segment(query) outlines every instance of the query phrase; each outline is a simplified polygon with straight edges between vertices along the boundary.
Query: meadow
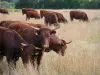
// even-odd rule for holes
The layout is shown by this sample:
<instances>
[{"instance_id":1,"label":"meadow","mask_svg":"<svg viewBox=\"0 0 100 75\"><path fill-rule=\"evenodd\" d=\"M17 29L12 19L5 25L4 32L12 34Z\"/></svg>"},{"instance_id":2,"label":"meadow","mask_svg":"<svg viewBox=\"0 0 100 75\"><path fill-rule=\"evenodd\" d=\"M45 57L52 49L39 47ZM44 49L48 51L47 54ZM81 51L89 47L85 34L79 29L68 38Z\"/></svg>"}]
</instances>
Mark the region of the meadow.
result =
<instances>
[{"instance_id":1,"label":"meadow","mask_svg":"<svg viewBox=\"0 0 100 75\"><path fill-rule=\"evenodd\" d=\"M68 21L68 23L64 24L61 23L56 35L65 40L68 41L72 40L72 43L68 44L68 48L66 50L65 56L61 56L52 51L48 53L45 53L42 60L40 68L40 75L100 75L100 10L90 10L86 9L80 10L85 12L86 12L88 16L90 21L88 22L84 22L76 20L75 19L72 23L70 20L69 11L73 9L66 9L68 10L63 9L61 10L52 10L55 11L62 13ZM11 75L39 75L37 71L34 69L33 69L31 65L30 65L28 69L25 69L22 63L21 58L17 63L17 67L14 71L13 67L10 71L7 65L6 59L4 58L5 59L1 62L0 63L0 75L9 75L9 70L11 73ZM18 12L10 12L10 14L8 15L4 15L0 14L0 21L5 20L16 20L24 22L27 22L26 21L26 16L24 15L22 15L21 11L16 11ZM44 24L44 20L42 19L37 20L33 19L30 19L30 21L27 21L28 22L33 23ZM81 9L77 9L79 10ZM38 11L39 13L39 10Z\"/></svg>"}]
</instances>

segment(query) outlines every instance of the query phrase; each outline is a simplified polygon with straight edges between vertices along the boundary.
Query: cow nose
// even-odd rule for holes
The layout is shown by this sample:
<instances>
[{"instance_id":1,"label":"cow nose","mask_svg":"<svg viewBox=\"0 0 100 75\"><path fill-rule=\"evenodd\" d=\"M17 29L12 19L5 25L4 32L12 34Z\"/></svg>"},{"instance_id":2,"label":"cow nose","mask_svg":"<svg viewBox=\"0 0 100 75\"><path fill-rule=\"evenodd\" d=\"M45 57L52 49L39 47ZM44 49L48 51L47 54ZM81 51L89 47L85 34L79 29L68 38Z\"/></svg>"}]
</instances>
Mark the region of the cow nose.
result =
<instances>
[{"instance_id":1,"label":"cow nose","mask_svg":"<svg viewBox=\"0 0 100 75\"><path fill-rule=\"evenodd\" d=\"M47 45L43 45L43 48L47 48L48 46Z\"/></svg>"}]
</instances>

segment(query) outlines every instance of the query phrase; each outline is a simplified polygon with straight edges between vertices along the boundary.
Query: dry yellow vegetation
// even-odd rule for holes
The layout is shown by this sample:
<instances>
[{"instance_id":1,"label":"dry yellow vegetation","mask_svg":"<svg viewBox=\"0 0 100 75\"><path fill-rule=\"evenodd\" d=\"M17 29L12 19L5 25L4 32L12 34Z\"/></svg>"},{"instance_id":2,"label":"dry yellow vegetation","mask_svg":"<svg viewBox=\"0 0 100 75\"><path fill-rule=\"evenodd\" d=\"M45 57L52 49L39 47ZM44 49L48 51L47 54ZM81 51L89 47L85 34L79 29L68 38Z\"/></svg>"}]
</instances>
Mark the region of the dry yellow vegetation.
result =
<instances>
[{"instance_id":1,"label":"dry yellow vegetation","mask_svg":"<svg viewBox=\"0 0 100 75\"><path fill-rule=\"evenodd\" d=\"M68 41L72 40L72 43L68 45L68 49L67 47L65 56L60 56L54 52L52 51L48 53L45 53L42 60L40 68L40 75L100 75L100 10L88 10L83 9L85 10L80 10L86 12L90 20L90 22L82 22L75 20L72 22L70 21L69 12L71 10L53 10L56 11L60 12L66 17L64 18L68 19L68 24L60 24L61 28L57 30L57 35L58 35L65 40ZM35 70L34 71L30 65L28 70L27 70L24 68L22 63L20 59L17 63L17 66L16 70L11 69L11 75L38 75L38 74ZM4 15L0 14L0 21L3 20L17 20L21 21L26 22L26 18L24 14L24 17L21 12L11 12L10 15ZM4 59L0 64L0 75L8 75L9 71L6 60ZM32 19L31 20L27 22L34 23L44 24L44 20L42 19L38 20Z\"/></svg>"}]
</instances>

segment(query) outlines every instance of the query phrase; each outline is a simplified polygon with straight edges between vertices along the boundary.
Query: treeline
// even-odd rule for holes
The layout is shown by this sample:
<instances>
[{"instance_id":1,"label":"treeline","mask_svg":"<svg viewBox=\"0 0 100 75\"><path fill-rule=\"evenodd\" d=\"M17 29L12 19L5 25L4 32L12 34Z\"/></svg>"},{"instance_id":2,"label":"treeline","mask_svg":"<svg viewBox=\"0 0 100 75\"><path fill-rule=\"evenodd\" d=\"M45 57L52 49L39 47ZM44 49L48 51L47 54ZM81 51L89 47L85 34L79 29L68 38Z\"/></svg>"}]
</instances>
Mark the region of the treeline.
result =
<instances>
[{"instance_id":1,"label":"treeline","mask_svg":"<svg viewBox=\"0 0 100 75\"><path fill-rule=\"evenodd\" d=\"M72 9L76 8L77 10L77 8L82 9L99 9L100 7L100 0L2 0L5 1L11 2L15 3L15 7L17 8L21 8L25 7L30 8L41 9L39 8L50 9L64 9L62 8L67 9Z\"/></svg>"}]
</instances>

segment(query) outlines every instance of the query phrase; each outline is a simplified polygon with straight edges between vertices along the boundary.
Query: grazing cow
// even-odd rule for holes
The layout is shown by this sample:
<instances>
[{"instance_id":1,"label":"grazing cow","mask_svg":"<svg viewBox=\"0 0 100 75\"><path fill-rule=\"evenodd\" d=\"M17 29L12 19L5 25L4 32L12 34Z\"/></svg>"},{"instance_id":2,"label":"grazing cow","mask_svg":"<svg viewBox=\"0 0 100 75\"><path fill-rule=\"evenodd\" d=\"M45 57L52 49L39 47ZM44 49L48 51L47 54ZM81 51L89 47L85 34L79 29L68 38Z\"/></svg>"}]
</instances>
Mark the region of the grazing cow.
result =
<instances>
[{"instance_id":1,"label":"grazing cow","mask_svg":"<svg viewBox=\"0 0 100 75\"><path fill-rule=\"evenodd\" d=\"M72 22L73 20L74 19L78 19L84 21L88 21L89 20L87 14L85 12L79 11L70 11L70 18Z\"/></svg>"},{"instance_id":2,"label":"grazing cow","mask_svg":"<svg viewBox=\"0 0 100 75\"><path fill-rule=\"evenodd\" d=\"M64 18L63 14L57 12L53 12L57 15L58 19L58 22L61 23L67 23L68 22L66 18L65 20L65 16Z\"/></svg>"},{"instance_id":3,"label":"grazing cow","mask_svg":"<svg viewBox=\"0 0 100 75\"><path fill-rule=\"evenodd\" d=\"M64 18L66 17L62 16L64 15L58 12L50 11L44 10L40 10L40 12L44 12L44 14L47 12L51 12L56 14L58 19L58 22L61 23L67 23L67 19ZM41 17L42 19L42 16Z\"/></svg>"},{"instance_id":4,"label":"grazing cow","mask_svg":"<svg viewBox=\"0 0 100 75\"><path fill-rule=\"evenodd\" d=\"M67 44L71 43L73 41L68 42L64 41L66 40L60 39L55 35L51 35L50 40L50 48L49 46L50 50L52 50L56 52L56 53L62 55L63 57L65 53L65 49L67 49Z\"/></svg>"},{"instance_id":5,"label":"grazing cow","mask_svg":"<svg viewBox=\"0 0 100 75\"><path fill-rule=\"evenodd\" d=\"M37 38L37 42L34 43L37 43L37 48L39 44L39 40L40 40L40 43L41 45L40 46L42 46L43 50L42 50L39 52L39 55L37 56L37 64L39 64L37 65L38 67L37 68L39 67L44 52L49 52L51 50L55 51L56 53L62 54L62 56L64 56L65 49L67 48L67 45L65 45L71 43L71 41L70 42L66 43L66 41L62 39L60 39L55 35L56 34L56 31L55 30L59 28L56 28L52 30L49 29L49 28L42 28L37 32L38 34L36 38ZM41 35L41 36L38 36L38 35ZM42 36L42 37L41 37ZM45 37L45 38L44 38ZM40 48L41 48L41 47Z\"/></svg>"},{"instance_id":6,"label":"grazing cow","mask_svg":"<svg viewBox=\"0 0 100 75\"><path fill-rule=\"evenodd\" d=\"M29 8L22 8L22 13L23 15L27 13L27 11L33 11L35 9Z\"/></svg>"},{"instance_id":7,"label":"grazing cow","mask_svg":"<svg viewBox=\"0 0 100 75\"><path fill-rule=\"evenodd\" d=\"M57 26L58 24L58 19L56 14L52 12L43 10L40 10L41 18L44 17L45 21L44 19L46 25L48 25L49 23L49 25L53 24Z\"/></svg>"},{"instance_id":8,"label":"grazing cow","mask_svg":"<svg viewBox=\"0 0 100 75\"><path fill-rule=\"evenodd\" d=\"M0 13L5 14L9 14L7 9L0 8Z\"/></svg>"},{"instance_id":9,"label":"grazing cow","mask_svg":"<svg viewBox=\"0 0 100 75\"><path fill-rule=\"evenodd\" d=\"M66 48L67 49L67 44L71 43L72 41L71 41L67 43L65 40L61 39L58 38L56 35L51 35L49 41L47 42L49 44L46 46L47 48L46 49L45 52L50 52L52 50L58 54L64 56ZM37 62L37 70L38 69L41 62L42 56L44 55L42 54L43 52L42 51L39 52L39 55L37 55L37 59L36 59L37 60L32 63ZM39 38L36 39L38 40ZM47 46L48 46L48 47Z\"/></svg>"},{"instance_id":10,"label":"grazing cow","mask_svg":"<svg viewBox=\"0 0 100 75\"><path fill-rule=\"evenodd\" d=\"M25 59L23 61L23 63L28 63L30 59L31 56L35 55L36 50L35 52L36 49L38 49L34 46L30 44L29 44L24 40L23 39L16 31L12 30L9 29L4 27L0 27L0 59L2 60L4 55L5 56L6 56L8 64L10 64L12 61L13 63L16 67L16 61L20 58L18 57L22 57L22 60L24 56ZM25 60L27 61L24 61Z\"/></svg>"},{"instance_id":11,"label":"grazing cow","mask_svg":"<svg viewBox=\"0 0 100 75\"><path fill-rule=\"evenodd\" d=\"M27 11L26 16L26 20L29 20L31 18L40 19L40 15L36 10L34 11Z\"/></svg>"}]
</instances>

